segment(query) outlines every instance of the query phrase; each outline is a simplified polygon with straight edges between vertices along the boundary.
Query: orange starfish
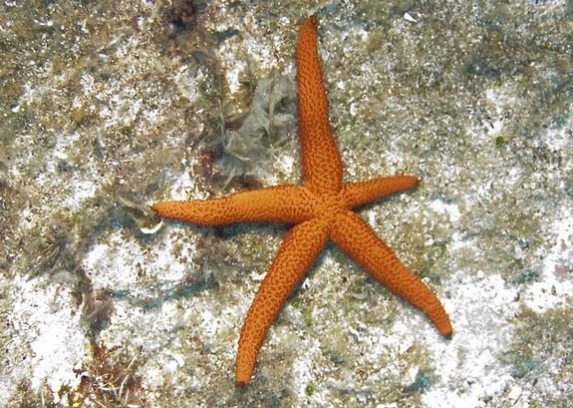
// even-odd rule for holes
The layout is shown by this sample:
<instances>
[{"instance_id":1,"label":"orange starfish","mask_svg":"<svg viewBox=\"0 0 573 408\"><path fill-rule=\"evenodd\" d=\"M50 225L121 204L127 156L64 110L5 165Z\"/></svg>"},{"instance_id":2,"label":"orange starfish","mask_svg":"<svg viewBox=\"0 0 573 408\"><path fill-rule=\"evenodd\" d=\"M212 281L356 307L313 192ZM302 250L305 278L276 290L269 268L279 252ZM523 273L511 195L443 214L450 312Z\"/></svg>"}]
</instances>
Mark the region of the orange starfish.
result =
<instances>
[{"instance_id":1,"label":"orange starfish","mask_svg":"<svg viewBox=\"0 0 573 408\"><path fill-rule=\"evenodd\" d=\"M238 193L218 199L162 202L153 205L152 209L160 216L205 225L218 225L245 222L276 222L293 224L269 269L249 310L241 331L236 366L236 383L242 385L247 384L252 376L258 353L267 331L290 294L330 239L338 247L389 289L423 311L443 336L450 336L453 330L448 316L435 294L401 262L352 209L382 197L418 186L418 178L411 176L398 176L372 179L368 181L343 184L341 158L331 132L328 116L328 105L318 58L316 34L318 19L314 16L307 19L302 26L296 55L299 96L299 114L304 182L303 186L285 185Z\"/></svg>"}]
</instances>

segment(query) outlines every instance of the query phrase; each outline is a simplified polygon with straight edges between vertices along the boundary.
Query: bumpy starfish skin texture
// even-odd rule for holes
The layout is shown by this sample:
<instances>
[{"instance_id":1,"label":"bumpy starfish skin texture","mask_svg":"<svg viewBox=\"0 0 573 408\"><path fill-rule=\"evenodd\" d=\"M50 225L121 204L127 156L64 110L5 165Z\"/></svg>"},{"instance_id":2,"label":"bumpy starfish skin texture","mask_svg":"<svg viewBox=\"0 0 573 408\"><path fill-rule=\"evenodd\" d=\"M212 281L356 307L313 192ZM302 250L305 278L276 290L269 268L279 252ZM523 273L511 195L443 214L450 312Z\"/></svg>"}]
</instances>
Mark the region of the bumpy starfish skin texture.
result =
<instances>
[{"instance_id":1,"label":"bumpy starfish skin texture","mask_svg":"<svg viewBox=\"0 0 573 408\"><path fill-rule=\"evenodd\" d=\"M238 193L218 199L162 202L153 205L152 209L160 216L205 225L218 225L245 222L275 222L295 224L289 231L256 295L247 315L240 334L236 367L236 383L242 385L247 384L252 376L259 350L269 328L288 297L330 239L352 259L393 292L422 310L443 336L450 336L453 331L449 318L435 294L404 265L361 218L353 212L353 208L391 194L410 189L418 185L418 178L411 176L397 176L373 179L368 181L342 184L342 160L333 138L328 117L328 105L318 58L316 33L318 22L317 17L310 17L302 25L296 56L299 97L299 114L304 182L302 186L285 185Z\"/></svg>"}]
</instances>

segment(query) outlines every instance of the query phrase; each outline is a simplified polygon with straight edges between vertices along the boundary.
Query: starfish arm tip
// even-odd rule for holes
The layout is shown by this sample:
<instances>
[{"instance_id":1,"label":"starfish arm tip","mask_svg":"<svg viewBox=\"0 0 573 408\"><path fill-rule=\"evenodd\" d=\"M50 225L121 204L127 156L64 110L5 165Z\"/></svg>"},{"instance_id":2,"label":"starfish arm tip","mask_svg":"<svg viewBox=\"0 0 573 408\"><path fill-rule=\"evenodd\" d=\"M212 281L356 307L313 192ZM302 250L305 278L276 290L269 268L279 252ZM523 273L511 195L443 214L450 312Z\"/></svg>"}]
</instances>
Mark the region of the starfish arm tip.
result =
<instances>
[{"instance_id":1,"label":"starfish arm tip","mask_svg":"<svg viewBox=\"0 0 573 408\"><path fill-rule=\"evenodd\" d=\"M165 218L176 218L181 216L180 211L181 206L181 202L173 201L163 201L155 203L150 207L153 212L158 216Z\"/></svg>"},{"instance_id":2,"label":"starfish arm tip","mask_svg":"<svg viewBox=\"0 0 573 408\"><path fill-rule=\"evenodd\" d=\"M453 329L448 318L448 321L442 325L438 326L437 325L438 330L443 337L449 340L453 339Z\"/></svg>"},{"instance_id":3,"label":"starfish arm tip","mask_svg":"<svg viewBox=\"0 0 573 408\"><path fill-rule=\"evenodd\" d=\"M434 298L432 307L421 308L427 315L433 323L436 328L441 335L447 339L451 339L453 335L453 328L449 316L438 299L433 292L431 298Z\"/></svg>"},{"instance_id":4,"label":"starfish arm tip","mask_svg":"<svg viewBox=\"0 0 573 408\"><path fill-rule=\"evenodd\" d=\"M157 212L157 204L159 203L155 203L149 207L153 212L157 214L158 210Z\"/></svg>"},{"instance_id":5,"label":"starfish arm tip","mask_svg":"<svg viewBox=\"0 0 573 408\"><path fill-rule=\"evenodd\" d=\"M240 379L238 375L237 375L235 379L235 383L237 387L244 387L248 385L250 378L246 378L246 379L241 377Z\"/></svg>"},{"instance_id":6,"label":"starfish arm tip","mask_svg":"<svg viewBox=\"0 0 573 408\"><path fill-rule=\"evenodd\" d=\"M150 206L151 212L152 210L155 214L160 216L161 210L162 209L161 202L158 202L153 204Z\"/></svg>"}]
</instances>

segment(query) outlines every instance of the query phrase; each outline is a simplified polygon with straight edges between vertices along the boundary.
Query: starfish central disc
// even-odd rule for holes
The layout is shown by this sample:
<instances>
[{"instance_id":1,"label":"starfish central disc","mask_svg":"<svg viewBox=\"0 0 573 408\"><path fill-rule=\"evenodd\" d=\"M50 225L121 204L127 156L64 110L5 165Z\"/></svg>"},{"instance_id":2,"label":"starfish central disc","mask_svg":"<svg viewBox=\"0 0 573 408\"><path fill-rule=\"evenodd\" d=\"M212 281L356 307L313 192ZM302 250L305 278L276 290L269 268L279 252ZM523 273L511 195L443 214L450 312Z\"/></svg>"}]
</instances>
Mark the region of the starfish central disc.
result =
<instances>
[{"instance_id":1,"label":"starfish central disc","mask_svg":"<svg viewBox=\"0 0 573 408\"><path fill-rule=\"evenodd\" d=\"M316 209L315 217L320 218L327 222L329 225L333 223L335 219L337 214L342 213L346 213L349 209L341 199L340 195L324 194L317 199L318 203Z\"/></svg>"}]
</instances>

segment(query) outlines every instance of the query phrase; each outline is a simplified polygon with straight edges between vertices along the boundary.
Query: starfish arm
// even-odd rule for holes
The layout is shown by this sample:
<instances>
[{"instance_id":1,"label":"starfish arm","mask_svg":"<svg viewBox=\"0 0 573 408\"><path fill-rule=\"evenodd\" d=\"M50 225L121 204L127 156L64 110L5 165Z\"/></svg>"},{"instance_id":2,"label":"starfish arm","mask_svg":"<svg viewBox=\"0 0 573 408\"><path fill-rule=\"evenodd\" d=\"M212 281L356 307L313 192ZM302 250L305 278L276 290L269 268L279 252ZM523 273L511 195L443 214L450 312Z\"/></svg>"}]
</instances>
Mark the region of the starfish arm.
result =
<instances>
[{"instance_id":1,"label":"starfish arm","mask_svg":"<svg viewBox=\"0 0 573 408\"><path fill-rule=\"evenodd\" d=\"M257 355L268 329L274 320L280 309L292 291L324 247L328 238L326 225L318 219L314 219L291 228L287 235L264 279L249 310L242 328L239 342L236 369L236 384L246 385L250 379L255 366Z\"/></svg>"},{"instance_id":2,"label":"starfish arm","mask_svg":"<svg viewBox=\"0 0 573 408\"><path fill-rule=\"evenodd\" d=\"M378 178L362 182L348 183L344 184L341 192L343 200L348 208L354 208L361 205L366 204L377 199L418 186L419 182L418 178L411 176L394 176L388 177Z\"/></svg>"},{"instance_id":3,"label":"starfish arm","mask_svg":"<svg viewBox=\"0 0 573 408\"><path fill-rule=\"evenodd\" d=\"M316 32L319 20L315 17L309 17L302 25L296 54L297 70L297 79L299 94L298 104L302 162L305 184L311 191L319 193L338 192L342 184L342 164L339 152L333 138L328 117L328 103L323 82L318 56Z\"/></svg>"},{"instance_id":4,"label":"starfish arm","mask_svg":"<svg viewBox=\"0 0 573 408\"><path fill-rule=\"evenodd\" d=\"M453 331L450 320L441 303L434 293L416 276L408 269L402 263L384 243L378 238L367 224L357 215L351 212L338 215L331 229L330 237L336 245L389 289L423 311L430 319L443 336L451 336Z\"/></svg>"},{"instance_id":5,"label":"starfish arm","mask_svg":"<svg viewBox=\"0 0 573 408\"><path fill-rule=\"evenodd\" d=\"M220 198L205 200L170 201L155 203L151 208L155 213L162 217L180 220L193 223L213 226L243 222L265 222L298 223L312 218L314 211L314 195L304 187L296 186L277 186L263 189L243 192Z\"/></svg>"}]
</instances>

